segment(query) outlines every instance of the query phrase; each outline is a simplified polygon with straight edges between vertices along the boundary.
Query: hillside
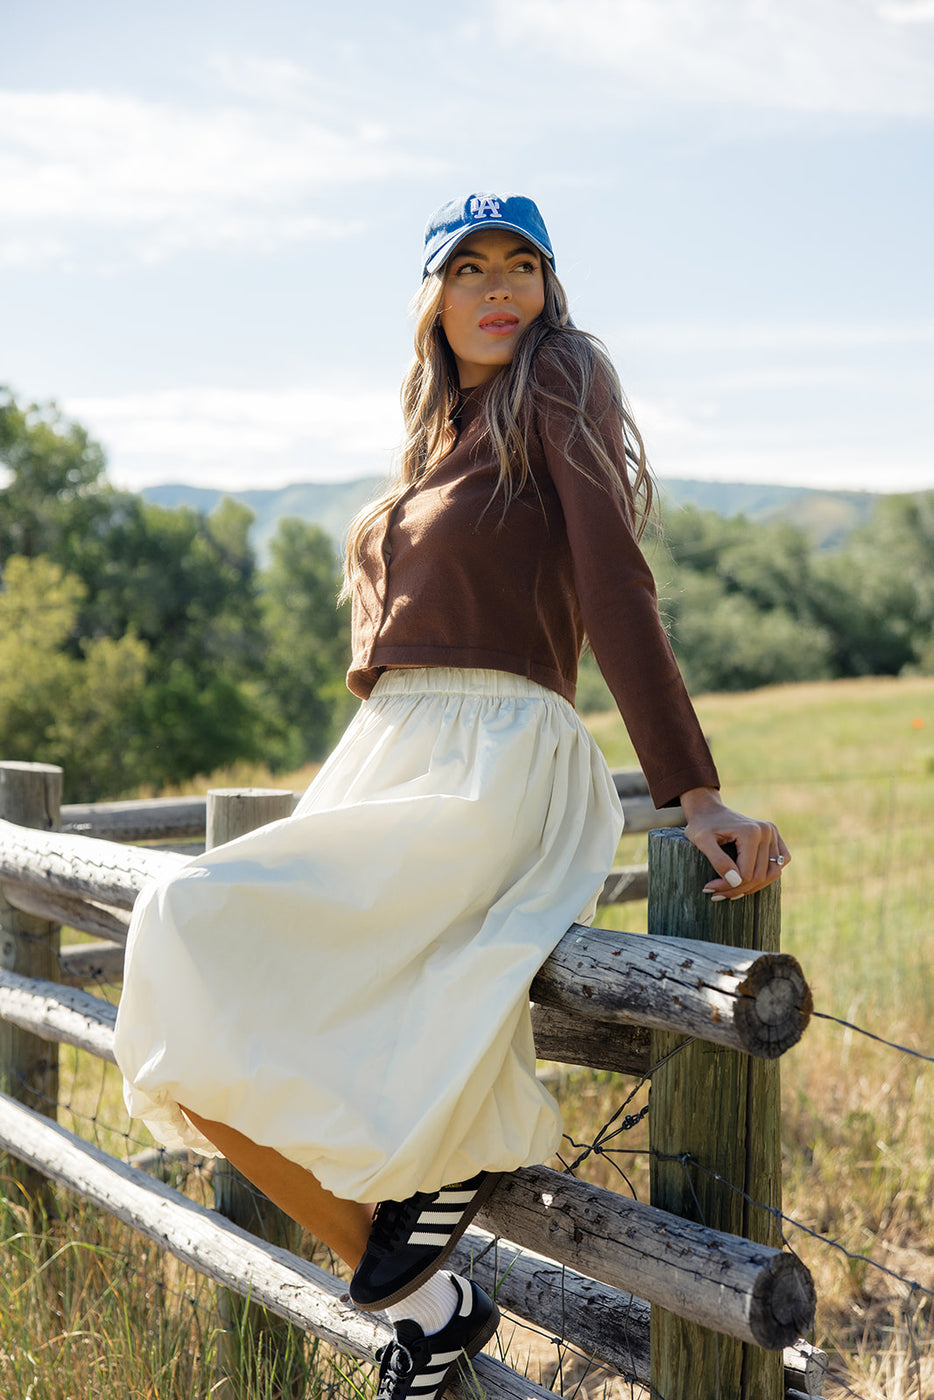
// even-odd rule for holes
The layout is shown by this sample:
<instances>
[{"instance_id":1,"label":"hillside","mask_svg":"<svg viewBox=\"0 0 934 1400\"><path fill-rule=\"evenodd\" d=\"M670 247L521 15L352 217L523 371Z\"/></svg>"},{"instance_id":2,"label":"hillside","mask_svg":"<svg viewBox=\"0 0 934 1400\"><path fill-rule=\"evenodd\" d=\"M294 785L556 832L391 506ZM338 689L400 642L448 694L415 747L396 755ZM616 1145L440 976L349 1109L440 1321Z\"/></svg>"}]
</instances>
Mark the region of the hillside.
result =
<instances>
[{"instance_id":1,"label":"hillside","mask_svg":"<svg viewBox=\"0 0 934 1400\"><path fill-rule=\"evenodd\" d=\"M786 519L806 530L820 547L835 547L853 530L869 520L879 496L869 492L837 492L795 487L664 478L659 482L663 501L670 505L692 505L727 516L744 515L756 521ZM348 482L298 483L279 488L230 491L173 483L147 488L141 493L150 501L168 507L188 505L209 513L225 495L231 495L254 511L253 543L261 560L266 558L270 541L281 518L289 515L319 525L336 540L341 538L355 512L381 489L383 477L368 477Z\"/></svg>"}]
</instances>

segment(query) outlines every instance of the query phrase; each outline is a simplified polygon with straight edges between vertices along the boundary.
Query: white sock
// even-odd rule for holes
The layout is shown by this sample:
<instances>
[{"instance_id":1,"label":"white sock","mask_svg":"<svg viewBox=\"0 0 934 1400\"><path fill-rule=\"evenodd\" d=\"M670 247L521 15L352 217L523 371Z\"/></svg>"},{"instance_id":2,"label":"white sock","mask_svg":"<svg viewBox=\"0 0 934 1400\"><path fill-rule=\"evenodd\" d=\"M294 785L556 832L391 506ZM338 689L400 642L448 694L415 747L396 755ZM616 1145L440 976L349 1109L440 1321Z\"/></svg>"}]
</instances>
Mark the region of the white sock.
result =
<instances>
[{"instance_id":1,"label":"white sock","mask_svg":"<svg viewBox=\"0 0 934 1400\"><path fill-rule=\"evenodd\" d=\"M460 1295L448 1272L439 1271L430 1277L427 1281L398 1303L385 1307L383 1311L393 1325L405 1319L413 1320L421 1327L424 1334L429 1335L440 1330L451 1320L460 1301Z\"/></svg>"}]
</instances>

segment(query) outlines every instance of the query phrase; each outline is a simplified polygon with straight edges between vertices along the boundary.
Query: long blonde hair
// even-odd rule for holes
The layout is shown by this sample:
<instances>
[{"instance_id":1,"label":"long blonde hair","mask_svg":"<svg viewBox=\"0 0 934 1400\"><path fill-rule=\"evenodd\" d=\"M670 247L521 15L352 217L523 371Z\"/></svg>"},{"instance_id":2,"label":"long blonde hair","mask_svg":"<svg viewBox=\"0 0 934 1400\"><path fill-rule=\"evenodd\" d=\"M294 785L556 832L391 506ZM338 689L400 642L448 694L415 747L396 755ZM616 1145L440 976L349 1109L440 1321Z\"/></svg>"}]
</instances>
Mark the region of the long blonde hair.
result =
<instances>
[{"instance_id":1,"label":"long blonde hair","mask_svg":"<svg viewBox=\"0 0 934 1400\"><path fill-rule=\"evenodd\" d=\"M531 475L525 434L536 412L548 405L573 412L572 431L563 445L568 453L579 439L597 468L586 468L569 458L573 466L615 494L634 503L636 533L640 538L652 514L653 486L642 441L609 356L599 340L575 327L569 315L566 293L546 259L542 259L545 299L543 311L522 335L512 361L496 375L484 400L484 429L499 470L491 501L501 497L504 515L512 498L522 491ZM401 393L404 427L398 477L385 493L355 516L348 533L342 599L349 597L360 568L364 538L392 509L411 484L426 476L454 443L456 435L451 419L460 399L456 361L440 323L444 293L444 268L427 277L413 300L415 358L403 382ZM606 384L622 424L626 475L606 449L598 426L585 410L597 378ZM556 377L563 390L547 389L541 380L546 367L552 383Z\"/></svg>"}]
</instances>

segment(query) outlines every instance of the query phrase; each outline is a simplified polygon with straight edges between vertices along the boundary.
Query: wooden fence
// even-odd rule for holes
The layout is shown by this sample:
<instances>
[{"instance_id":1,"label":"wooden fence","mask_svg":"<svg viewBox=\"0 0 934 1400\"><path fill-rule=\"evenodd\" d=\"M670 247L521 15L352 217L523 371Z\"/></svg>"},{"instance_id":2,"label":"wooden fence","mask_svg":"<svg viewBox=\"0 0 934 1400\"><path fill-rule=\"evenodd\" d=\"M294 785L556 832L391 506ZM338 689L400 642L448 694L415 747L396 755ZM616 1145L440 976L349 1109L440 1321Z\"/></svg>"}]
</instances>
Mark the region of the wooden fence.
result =
<instances>
[{"instance_id":1,"label":"wooden fence","mask_svg":"<svg viewBox=\"0 0 934 1400\"><path fill-rule=\"evenodd\" d=\"M652 1200L648 1205L541 1166L505 1177L455 1252L453 1267L472 1273L508 1311L671 1400L778 1400L822 1393L823 1357L799 1338L813 1323L814 1285L799 1259L781 1250L776 1211L781 1206L778 1059L804 1032L812 1003L798 962L778 950L779 894L776 885L753 897L714 905L698 893L710 870L679 829L679 813L655 813L640 774L616 775L630 830L650 830L648 871L613 872L605 893L617 899L648 884L649 934L640 936L573 924L539 973L531 989L537 1053L544 1059L651 1077ZM217 1283L358 1358L368 1359L389 1334L381 1322L350 1307L344 1282L73 1135L56 1123L58 1042L113 1062L114 1006L83 989L91 981L119 982L130 909L145 881L173 873L188 857L164 845L194 839L213 845L292 811L293 794L267 791L216 792L202 798L60 807L61 770L45 765L6 762L0 771L0 1146L33 1171L97 1203ZM475 1371L491 1400L518 1400L551 1394L489 1356L481 1356ZM225 1168L216 1171L219 1204L236 1216L236 1192ZM60 950L60 924L94 935L100 941Z\"/></svg>"}]
</instances>

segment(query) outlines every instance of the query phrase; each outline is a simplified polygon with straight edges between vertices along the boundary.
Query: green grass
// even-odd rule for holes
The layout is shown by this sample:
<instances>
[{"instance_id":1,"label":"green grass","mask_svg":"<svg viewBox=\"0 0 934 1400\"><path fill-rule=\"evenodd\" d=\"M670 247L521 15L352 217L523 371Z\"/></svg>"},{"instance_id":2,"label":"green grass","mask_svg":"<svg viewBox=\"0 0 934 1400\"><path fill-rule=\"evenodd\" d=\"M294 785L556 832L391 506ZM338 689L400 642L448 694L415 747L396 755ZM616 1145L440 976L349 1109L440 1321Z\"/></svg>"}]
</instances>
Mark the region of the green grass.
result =
<instances>
[{"instance_id":1,"label":"green grass","mask_svg":"<svg viewBox=\"0 0 934 1400\"><path fill-rule=\"evenodd\" d=\"M783 878L783 943L803 964L818 1010L841 1016L896 1042L934 1054L934 965L930 927L934 908L934 679L821 683L698 700L730 805L777 821L794 857ZM0 1394L19 1400L125 1399L188 1400L213 1393L217 1365L211 1288L115 1223L63 1197L63 1219L34 1231L15 1192L2 1220L4 1248L0 1254ZM934 1067L818 1019L782 1061L785 1210L812 1227L930 1289L934 1287ZM900 1400L934 1394L934 1327L931 1298L794 1231L789 1237L815 1274L820 1299L816 1340L835 1354L853 1389L867 1400ZM138 1150L145 1136L125 1120L118 1076L95 1060L66 1050L62 1055L63 1122L121 1157ZM558 1069L557 1091L571 1136L588 1143L633 1086L618 1075ZM345 1366L310 1342L301 1350L302 1384L309 1396L330 1393L352 1400L370 1393L369 1372ZM587 720L612 766L635 762L618 717L598 715ZM620 1162L641 1197L647 1198L646 1123L624 1139L635 1150ZM543 1353L548 1382L554 1373L555 1348L520 1330L509 1348L520 1369ZM644 904L600 910L597 923L643 930ZM592 1158L583 1174L625 1192L627 1185L606 1159ZM244 770L212 777L211 786L270 785L269 776ZM240 1396L269 1394L270 1378L247 1367L237 1380ZM620 856L627 863L646 859L646 837L623 837ZM270 784L300 788L312 776L308 770ZM600 1396L607 1381L588 1377L581 1395ZM571 1366L563 1378L567 1394L578 1384ZM627 1112L645 1103L644 1089Z\"/></svg>"}]
</instances>

